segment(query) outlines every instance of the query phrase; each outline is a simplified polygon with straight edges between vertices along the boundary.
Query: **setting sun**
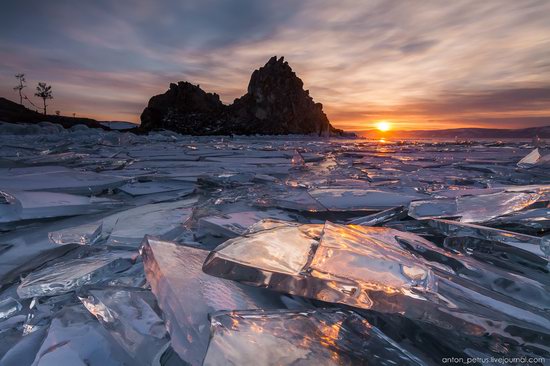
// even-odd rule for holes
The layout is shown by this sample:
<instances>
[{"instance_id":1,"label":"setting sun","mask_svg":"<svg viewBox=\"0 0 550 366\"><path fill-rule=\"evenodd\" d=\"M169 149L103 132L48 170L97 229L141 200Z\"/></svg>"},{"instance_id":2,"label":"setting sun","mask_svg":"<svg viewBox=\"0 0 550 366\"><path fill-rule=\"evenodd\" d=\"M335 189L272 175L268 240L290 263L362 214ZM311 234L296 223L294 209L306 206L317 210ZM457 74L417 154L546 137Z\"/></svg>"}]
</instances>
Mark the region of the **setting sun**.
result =
<instances>
[{"instance_id":1,"label":"setting sun","mask_svg":"<svg viewBox=\"0 0 550 366\"><path fill-rule=\"evenodd\" d=\"M376 128L380 131L384 132L387 131L391 129L391 124L387 121L380 121L376 123Z\"/></svg>"}]
</instances>

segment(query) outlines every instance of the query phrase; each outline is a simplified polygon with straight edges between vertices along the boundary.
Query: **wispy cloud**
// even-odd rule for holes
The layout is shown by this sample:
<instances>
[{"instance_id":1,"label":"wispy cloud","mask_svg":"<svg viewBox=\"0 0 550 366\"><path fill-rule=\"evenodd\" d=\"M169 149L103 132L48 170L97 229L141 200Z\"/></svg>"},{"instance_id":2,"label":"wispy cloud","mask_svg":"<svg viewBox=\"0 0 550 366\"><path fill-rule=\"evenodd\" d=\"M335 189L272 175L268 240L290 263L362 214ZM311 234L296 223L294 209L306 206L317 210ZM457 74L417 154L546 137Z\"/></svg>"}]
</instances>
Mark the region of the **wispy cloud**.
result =
<instances>
[{"instance_id":1,"label":"wispy cloud","mask_svg":"<svg viewBox=\"0 0 550 366\"><path fill-rule=\"evenodd\" d=\"M155 2L138 0L83 2L77 8L70 0L9 2L0 17L0 94L11 95L12 74L26 71L29 80L47 80L53 84L58 97L53 101L63 110L77 110L84 114L137 121L150 96L164 91L170 81L188 80L220 94L227 103L244 93L251 71L260 66L272 55L284 55L316 100L322 102L335 125L356 130L368 128L378 118L392 119L403 127L440 128L457 125L489 125L505 121L510 126L546 124L550 111L547 92L550 85L550 2L536 0L514 1L405 2L401 1L319 0L292 1L210 0L201 2L168 0Z\"/></svg>"}]
</instances>

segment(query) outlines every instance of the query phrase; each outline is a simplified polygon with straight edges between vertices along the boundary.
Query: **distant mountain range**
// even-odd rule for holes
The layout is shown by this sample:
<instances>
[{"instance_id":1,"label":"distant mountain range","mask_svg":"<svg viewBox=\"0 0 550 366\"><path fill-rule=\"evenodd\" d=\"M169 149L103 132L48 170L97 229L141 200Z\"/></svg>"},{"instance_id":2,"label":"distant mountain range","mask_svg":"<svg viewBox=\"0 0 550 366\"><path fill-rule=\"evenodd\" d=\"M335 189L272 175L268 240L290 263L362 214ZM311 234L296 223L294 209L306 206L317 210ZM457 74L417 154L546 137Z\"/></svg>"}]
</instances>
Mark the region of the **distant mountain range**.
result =
<instances>
[{"instance_id":1,"label":"distant mountain range","mask_svg":"<svg viewBox=\"0 0 550 366\"><path fill-rule=\"evenodd\" d=\"M476 138L532 138L537 136L541 138L550 138L550 126L545 126L541 127L537 127L517 129L503 129L481 128L464 128L437 130L392 131L388 133L383 133L377 130L362 131L361 136L372 138L380 138L384 137L395 138L436 138L452 139L457 138L461 139Z\"/></svg>"}]
</instances>

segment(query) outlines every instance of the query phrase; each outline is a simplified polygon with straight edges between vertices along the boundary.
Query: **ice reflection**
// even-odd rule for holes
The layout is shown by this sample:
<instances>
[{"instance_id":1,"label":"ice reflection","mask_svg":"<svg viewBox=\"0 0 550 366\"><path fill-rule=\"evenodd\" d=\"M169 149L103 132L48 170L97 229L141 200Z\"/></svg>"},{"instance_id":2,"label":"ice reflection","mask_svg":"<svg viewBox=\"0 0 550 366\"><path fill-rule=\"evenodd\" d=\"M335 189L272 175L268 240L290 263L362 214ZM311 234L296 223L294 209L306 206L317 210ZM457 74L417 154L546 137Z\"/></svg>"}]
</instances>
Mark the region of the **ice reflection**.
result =
<instances>
[{"instance_id":1,"label":"ice reflection","mask_svg":"<svg viewBox=\"0 0 550 366\"><path fill-rule=\"evenodd\" d=\"M278 311L243 311L216 313L211 318L212 337L205 360L204 365L232 364L237 365L342 365L363 364L367 359L371 365L394 365L398 364L419 365L425 364L393 342L360 316L350 311L336 310ZM258 348L265 351L259 353Z\"/></svg>"}]
</instances>

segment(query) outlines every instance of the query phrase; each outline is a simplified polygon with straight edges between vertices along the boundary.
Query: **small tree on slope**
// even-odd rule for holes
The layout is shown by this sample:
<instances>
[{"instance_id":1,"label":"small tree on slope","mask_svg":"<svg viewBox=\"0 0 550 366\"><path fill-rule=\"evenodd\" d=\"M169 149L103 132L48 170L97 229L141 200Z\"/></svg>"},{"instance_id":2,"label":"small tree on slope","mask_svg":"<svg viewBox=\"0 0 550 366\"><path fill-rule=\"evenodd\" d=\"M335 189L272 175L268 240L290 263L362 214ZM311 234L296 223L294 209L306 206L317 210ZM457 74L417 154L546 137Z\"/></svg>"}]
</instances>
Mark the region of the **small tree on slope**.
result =
<instances>
[{"instance_id":1,"label":"small tree on slope","mask_svg":"<svg viewBox=\"0 0 550 366\"><path fill-rule=\"evenodd\" d=\"M36 86L36 91L35 95L43 100L43 112L45 116L47 113L47 107L46 100L51 99L53 99L52 93L51 86L43 82L39 82L37 88Z\"/></svg>"},{"instance_id":2,"label":"small tree on slope","mask_svg":"<svg viewBox=\"0 0 550 366\"><path fill-rule=\"evenodd\" d=\"M25 75L26 74L20 73L18 74L16 74L15 77L18 81L18 85L16 85L13 89L17 91L18 91L21 106L23 103L23 98L22 89L26 87L25 82L26 84Z\"/></svg>"}]
</instances>

